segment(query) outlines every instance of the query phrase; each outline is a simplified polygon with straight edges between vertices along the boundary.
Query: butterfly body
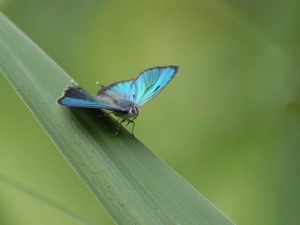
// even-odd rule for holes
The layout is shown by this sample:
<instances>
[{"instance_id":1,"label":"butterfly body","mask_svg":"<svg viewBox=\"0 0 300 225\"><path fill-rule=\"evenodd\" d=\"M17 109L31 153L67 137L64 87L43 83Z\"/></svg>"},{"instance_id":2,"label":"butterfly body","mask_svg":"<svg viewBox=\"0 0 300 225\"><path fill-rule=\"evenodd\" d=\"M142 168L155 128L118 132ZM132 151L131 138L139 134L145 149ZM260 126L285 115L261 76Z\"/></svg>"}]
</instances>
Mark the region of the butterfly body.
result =
<instances>
[{"instance_id":1,"label":"butterfly body","mask_svg":"<svg viewBox=\"0 0 300 225\"><path fill-rule=\"evenodd\" d=\"M138 77L126 80L119 81L111 83L106 86L101 86L96 96L90 94L79 86L69 86L64 91L62 96L57 100L57 104L73 107L94 108L104 109L112 111L114 114L122 119L117 130L116 135L117 135L121 124L126 121L129 123L133 123L132 130L132 136L135 123L134 120L138 117L140 107L155 97L170 81L174 77L178 70L178 66L169 66L165 67L157 67L146 70L139 75Z\"/></svg>"}]
</instances>

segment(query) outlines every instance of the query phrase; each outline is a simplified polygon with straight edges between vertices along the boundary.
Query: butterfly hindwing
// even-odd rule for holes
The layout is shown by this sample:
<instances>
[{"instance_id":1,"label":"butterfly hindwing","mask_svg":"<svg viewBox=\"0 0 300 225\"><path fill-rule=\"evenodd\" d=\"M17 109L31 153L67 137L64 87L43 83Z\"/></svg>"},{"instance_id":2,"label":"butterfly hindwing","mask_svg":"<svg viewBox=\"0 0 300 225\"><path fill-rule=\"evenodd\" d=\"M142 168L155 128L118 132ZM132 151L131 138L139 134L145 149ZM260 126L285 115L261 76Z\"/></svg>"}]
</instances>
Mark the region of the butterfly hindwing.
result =
<instances>
[{"instance_id":1,"label":"butterfly hindwing","mask_svg":"<svg viewBox=\"0 0 300 225\"><path fill-rule=\"evenodd\" d=\"M157 67L146 70L139 75L133 82L131 88L134 103L140 107L141 106L149 101L157 95L171 80L177 72L178 70L178 66L169 66L167 67Z\"/></svg>"},{"instance_id":2,"label":"butterfly hindwing","mask_svg":"<svg viewBox=\"0 0 300 225\"><path fill-rule=\"evenodd\" d=\"M106 102L113 106L123 110L127 111L133 103L132 95L131 91L131 87L133 79L130 79L126 80L114 82L106 86L102 86L99 90L97 96L97 97L105 102Z\"/></svg>"},{"instance_id":3,"label":"butterfly hindwing","mask_svg":"<svg viewBox=\"0 0 300 225\"><path fill-rule=\"evenodd\" d=\"M72 107L94 108L106 109L111 110L121 110L117 108L108 104L95 96L91 95L91 94L84 90L79 86L69 86L64 90L63 94L57 101L58 104L67 106Z\"/></svg>"}]
</instances>

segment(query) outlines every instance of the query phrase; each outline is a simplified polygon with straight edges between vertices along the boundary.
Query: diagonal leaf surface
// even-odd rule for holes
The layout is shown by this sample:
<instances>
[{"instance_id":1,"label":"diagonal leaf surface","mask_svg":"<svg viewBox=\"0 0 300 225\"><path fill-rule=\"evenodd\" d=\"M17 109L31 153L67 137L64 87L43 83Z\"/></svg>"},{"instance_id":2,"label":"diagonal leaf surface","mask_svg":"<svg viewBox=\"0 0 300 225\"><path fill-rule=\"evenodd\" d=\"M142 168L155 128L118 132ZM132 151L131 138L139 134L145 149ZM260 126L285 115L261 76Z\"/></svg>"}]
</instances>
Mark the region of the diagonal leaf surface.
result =
<instances>
[{"instance_id":1,"label":"diagonal leaf surface","mask_svg":"<svg viewBox=\"0 0 300 225\"><path fill-rule=\"evenodd\" d=\"M62 69L23 33L2 14L0 14L0 68L2 72L30 110L65 158L117 224L229 224L234 224L228 218L217 209L182 178L140 142L131 136L125 129L121 129L119 137L113 135L118 123L109 116L97 116L102 113L98 110L69 108L60 106L54 103L71 79Z\"/></svg>"}]
</instances>

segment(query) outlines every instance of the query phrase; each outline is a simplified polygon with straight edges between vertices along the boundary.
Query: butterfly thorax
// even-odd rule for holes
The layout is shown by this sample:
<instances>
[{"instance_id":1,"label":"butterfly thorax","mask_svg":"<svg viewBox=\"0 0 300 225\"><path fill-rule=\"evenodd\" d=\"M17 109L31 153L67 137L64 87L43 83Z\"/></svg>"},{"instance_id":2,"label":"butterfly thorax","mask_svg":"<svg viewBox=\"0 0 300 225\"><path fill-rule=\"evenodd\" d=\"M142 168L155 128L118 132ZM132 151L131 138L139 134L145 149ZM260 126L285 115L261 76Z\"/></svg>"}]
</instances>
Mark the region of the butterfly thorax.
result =
<instances>
[{"instance_id":1,"label":"butterfly thorax","mask_svg":"<svg viewBox=\"0 0 300 225\"><path fill-rule=\"evenodd\" d=\"M137 105L132 105L129 109L128 111L113 111L114 114L119 117L123 118L127 120L131 120L131 118L135 119L138 116L139 112L139 107L135 106Z\"/></svg>"}]
</instances>

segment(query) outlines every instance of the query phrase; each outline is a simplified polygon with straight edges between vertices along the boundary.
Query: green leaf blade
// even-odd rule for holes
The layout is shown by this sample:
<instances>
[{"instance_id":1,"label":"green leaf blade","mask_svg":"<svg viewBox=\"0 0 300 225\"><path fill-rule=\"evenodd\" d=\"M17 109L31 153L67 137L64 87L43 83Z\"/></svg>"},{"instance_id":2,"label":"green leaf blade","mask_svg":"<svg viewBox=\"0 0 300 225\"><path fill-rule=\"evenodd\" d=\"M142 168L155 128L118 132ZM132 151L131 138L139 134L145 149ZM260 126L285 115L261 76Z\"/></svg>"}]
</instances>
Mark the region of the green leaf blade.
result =
<instances>
[{"instance_id":1,"label":"green leaf blade","mask_svg":"<svg viewBox=\"0 0 300 225\"><path fill-rule=\"evenodd\" d=\"M98 110L68 108L55 104L56 100L61 94L66 85L70 84L71 78L37 46L2 14L0 14L0 69L63 155L76 172L114 220L117 224L234 224L200 194L189 184L129 133L125 129L121 129L118 137L114 137L114 132L117 127L116 121L108 116L98 116L102 113Z\"/></svg>"}]
</instances>

